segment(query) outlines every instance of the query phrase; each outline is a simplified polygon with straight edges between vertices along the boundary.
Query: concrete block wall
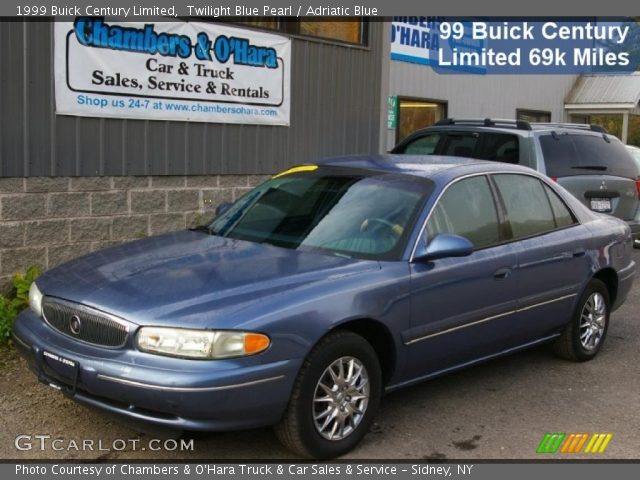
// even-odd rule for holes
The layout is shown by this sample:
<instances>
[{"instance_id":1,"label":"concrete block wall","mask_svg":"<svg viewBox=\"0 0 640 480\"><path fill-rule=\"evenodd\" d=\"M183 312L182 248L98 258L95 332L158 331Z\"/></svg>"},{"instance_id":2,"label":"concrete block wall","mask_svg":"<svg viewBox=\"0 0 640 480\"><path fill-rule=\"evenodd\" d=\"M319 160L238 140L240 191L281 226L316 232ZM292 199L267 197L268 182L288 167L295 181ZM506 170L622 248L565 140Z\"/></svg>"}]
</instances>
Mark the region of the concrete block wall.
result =
<instances>
[{"instance_id":1,"label":"concrete block wall","mask_svg":"<svg viewBox=\"0 0 640 480\"><path fill-rule=\"evenodd\" d=\"M45 270L78 256L106 247L151 235L182 229L199 224L212 216L216 206L225 201L234 201L251 188L269 177L262 175L212 175L204 176L70 177L0 178L0 292L8 292L14 272L22 272L34 264Z\"/></svg>"}]
</instances>

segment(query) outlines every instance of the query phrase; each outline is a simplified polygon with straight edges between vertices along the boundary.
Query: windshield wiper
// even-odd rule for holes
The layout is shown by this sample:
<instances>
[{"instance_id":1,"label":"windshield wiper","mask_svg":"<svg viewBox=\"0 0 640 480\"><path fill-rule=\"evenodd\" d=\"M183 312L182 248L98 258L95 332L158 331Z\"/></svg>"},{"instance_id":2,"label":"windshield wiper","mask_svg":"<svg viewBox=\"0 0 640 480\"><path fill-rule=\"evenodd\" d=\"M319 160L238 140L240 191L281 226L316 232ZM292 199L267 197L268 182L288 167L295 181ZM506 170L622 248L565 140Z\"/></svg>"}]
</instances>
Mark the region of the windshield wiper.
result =
<instances>
[{"instance_id":1,"label":"windshield wiper","mask_svg":"<svg viewBox=\"0 0 640 480\"><path fill-rule=\"evenodd\" d=\"M208 226L204 225L199 225L188 229L189 231L193 231L206 233L210 235L213 235L214 233L212 228Z\"/></svg>"}]
</instances>

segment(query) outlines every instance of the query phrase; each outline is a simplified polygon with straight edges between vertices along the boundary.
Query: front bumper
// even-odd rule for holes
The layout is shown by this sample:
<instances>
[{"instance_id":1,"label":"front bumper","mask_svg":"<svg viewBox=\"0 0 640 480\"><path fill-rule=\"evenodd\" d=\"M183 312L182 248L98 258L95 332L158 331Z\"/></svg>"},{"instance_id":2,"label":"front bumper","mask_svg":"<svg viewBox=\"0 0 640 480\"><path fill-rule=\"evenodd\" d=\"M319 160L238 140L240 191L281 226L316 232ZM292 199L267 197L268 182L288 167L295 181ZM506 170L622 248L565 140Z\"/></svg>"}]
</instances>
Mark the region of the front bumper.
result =
<instances>
[{"instance_id":1,"label":"front bumper","mask_svg":"<svg viewBox=\"0 0 640 480\"><path fill-rule=\"evenodd\" d=\"M131 349L109 349L83 344L54 330L28 309L17 317L13 329L13 338L19 350L41 382L61 391L78 402L127 417L177 429L219 431L259 427L277 423L286 408L295 378L302 361L297 359L261 364L258 356L231 360L188 360L148 354Z\"/></svg>"}]
</instances>

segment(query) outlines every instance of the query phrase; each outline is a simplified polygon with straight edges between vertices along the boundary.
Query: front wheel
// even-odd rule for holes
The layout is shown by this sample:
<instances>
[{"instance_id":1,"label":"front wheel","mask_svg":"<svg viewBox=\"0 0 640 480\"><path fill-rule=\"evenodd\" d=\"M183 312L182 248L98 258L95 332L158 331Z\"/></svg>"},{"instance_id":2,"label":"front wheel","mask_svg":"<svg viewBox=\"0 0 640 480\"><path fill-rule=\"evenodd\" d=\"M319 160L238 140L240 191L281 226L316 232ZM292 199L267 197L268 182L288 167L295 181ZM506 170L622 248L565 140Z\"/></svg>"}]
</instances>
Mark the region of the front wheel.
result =
<instances>
[{"instance_id":1,"label":"front wheel","mask_svg":"<svg viewBox=\"0 0 640 480\"><path fill-rule=\"evenodd\" d=\"M349 331L338 331L322 339L306 359L296 381L287 411L275 430L278 437L285 447L302 456L316 458L331 458L344 454L356 446L368 430L379 404L382 389L381 370L378 358L372 346L362 337Z\"/></svg>"},{"instance_id":2,"label":"front wheel","mask_svg":"<svg viewBox=\"0 0 640 480\"><path fill-rule=\"evenodd\" d=\"M603 344L608 330L610 310L610 300L608 290L605 284L597 279L592 279L586 287L578 303L572 319L556 342L555 347L556 353L563 358L575 361L585 361L590 360L596 356Z\"/></svg>"}]
</instances>

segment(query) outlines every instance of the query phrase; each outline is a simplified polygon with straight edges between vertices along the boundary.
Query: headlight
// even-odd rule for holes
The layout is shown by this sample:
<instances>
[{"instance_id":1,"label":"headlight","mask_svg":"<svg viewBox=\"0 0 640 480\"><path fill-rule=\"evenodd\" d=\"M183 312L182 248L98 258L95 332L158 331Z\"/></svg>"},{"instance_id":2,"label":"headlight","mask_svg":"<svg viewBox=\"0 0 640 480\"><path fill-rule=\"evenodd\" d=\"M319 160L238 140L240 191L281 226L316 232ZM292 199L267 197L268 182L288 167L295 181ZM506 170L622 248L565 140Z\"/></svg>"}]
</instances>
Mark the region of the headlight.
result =
<instances>
[{"instance_id":1,"label":"headlight","mask_svg":"<svg viewBox=\"0 0 640 480\"><path fill-rule=\"evenodd\" d=\"M28 295L29 302L29 306L33 312L37 314L38 316L42 316L42 300L43 296L35 282L32 282L29 291L29 297Z\"/></svg>"},{"instance_id":2,"label":"headlight","mask_svg":"<svg viewBox=\"0 0 640 480\"><path fill-rule=\"evenodd\" d=\"M270 339L265 335L251 332L198 330L158 327L142 327L137 335L137 347L143 351L164 355L202 359L217 359L252 355L264 351L270 344Z\"/></svg>"}]
</instances>

